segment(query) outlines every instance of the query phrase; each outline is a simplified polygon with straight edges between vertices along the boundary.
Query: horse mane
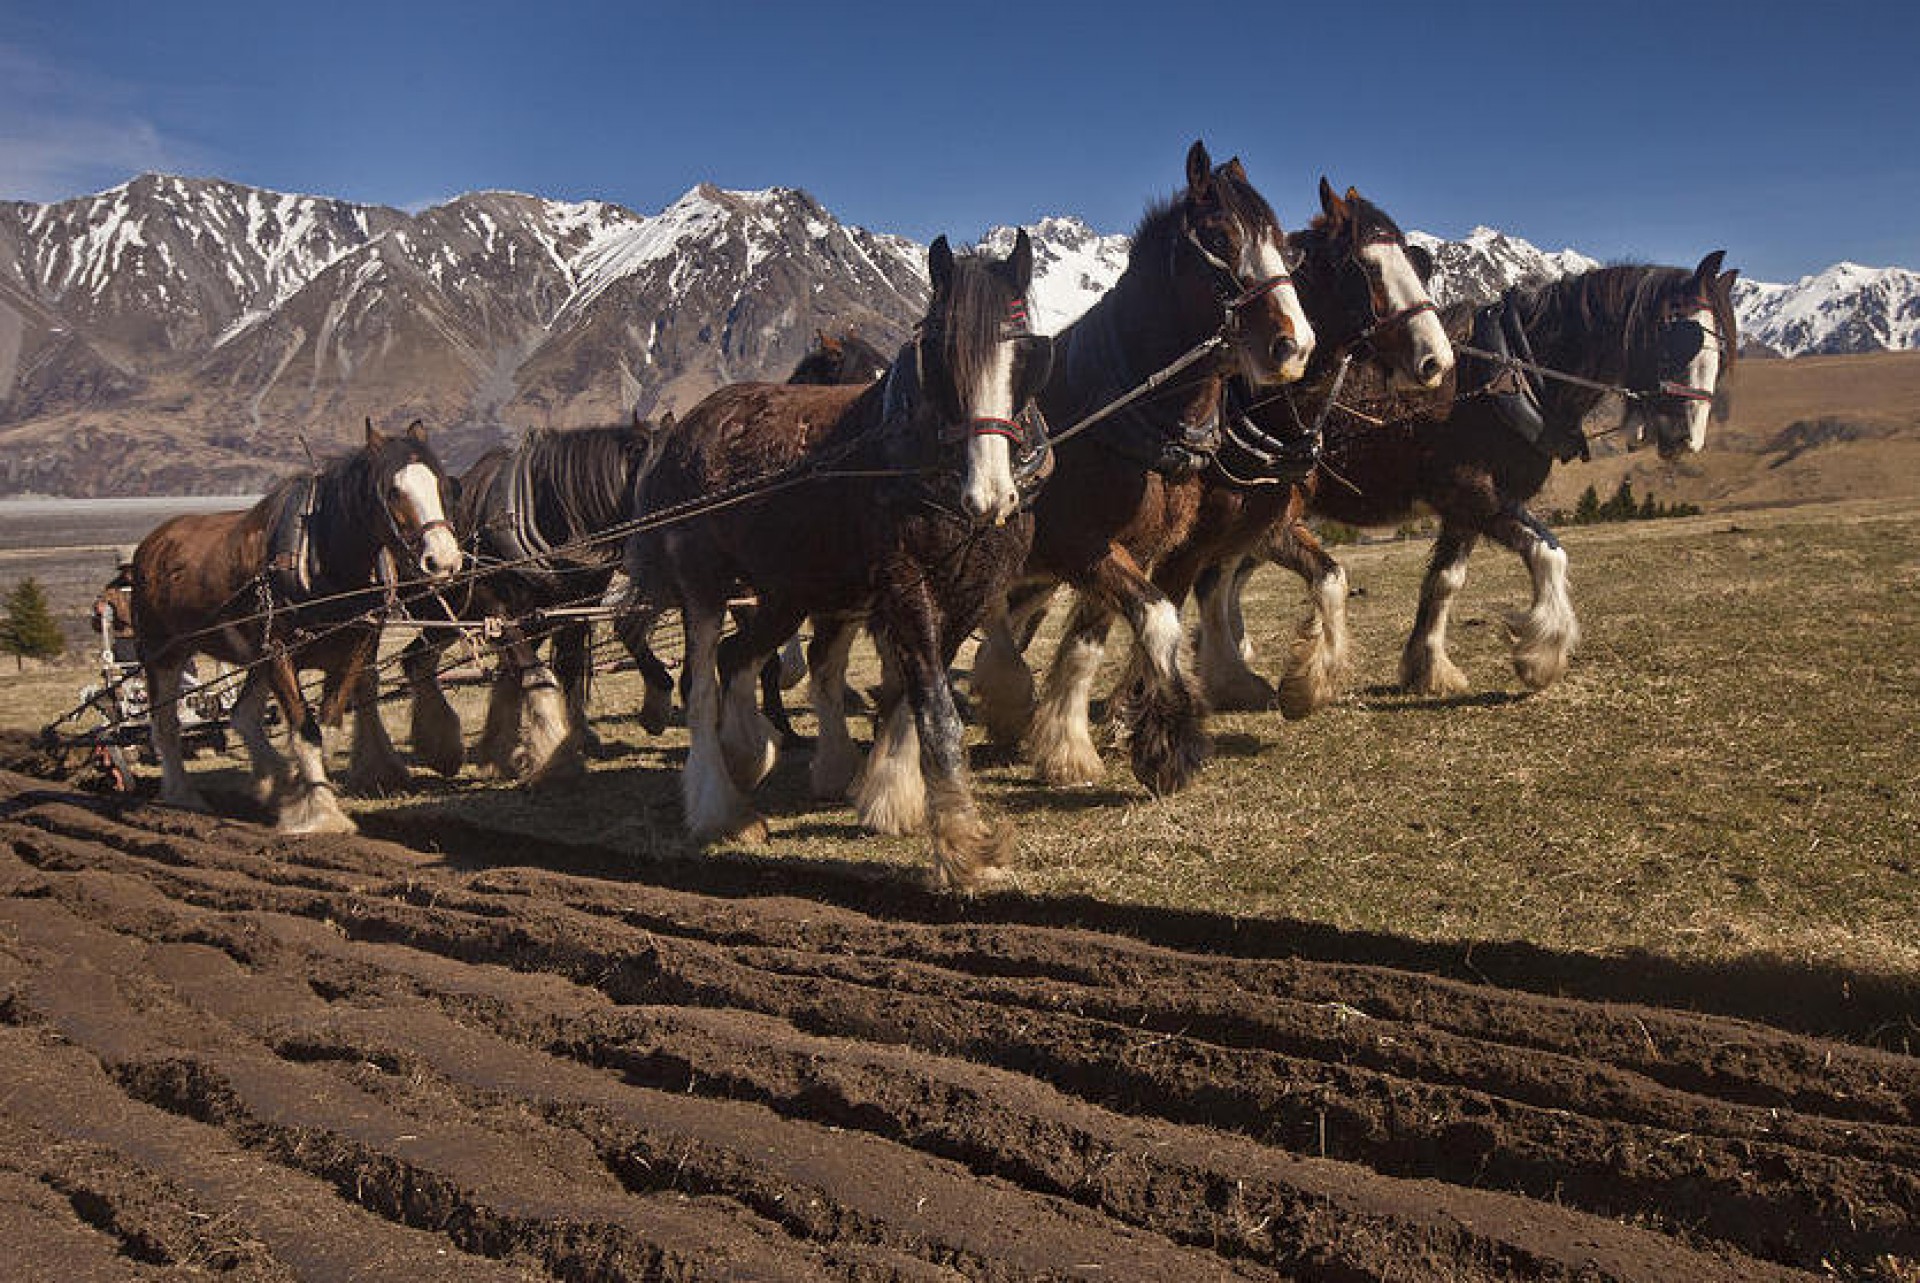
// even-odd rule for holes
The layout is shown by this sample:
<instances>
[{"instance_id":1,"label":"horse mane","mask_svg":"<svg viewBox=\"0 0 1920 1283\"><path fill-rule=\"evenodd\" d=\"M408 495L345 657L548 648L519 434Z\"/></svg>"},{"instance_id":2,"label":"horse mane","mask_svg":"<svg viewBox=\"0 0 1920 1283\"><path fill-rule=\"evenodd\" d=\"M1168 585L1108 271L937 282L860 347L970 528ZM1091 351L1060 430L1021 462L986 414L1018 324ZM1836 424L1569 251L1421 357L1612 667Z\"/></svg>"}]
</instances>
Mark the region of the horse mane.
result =
<instances>
[{"instance_id":1,"label":"horse mane","mask_svg":"<svg viewBox=\"0 0 1920 1283\"><path fill-rule=\"evenodd\" d=\"M652 445L651 434L630 422L562 431L543 429L529 434L521 448L526 452L528 472L540 501L540 517L557 516L565 528L551 532L569 540L591 534L625 514L635 467L645 459Z\"/></svg>"},{"instance_id":2,"label":"horse mane","mask_svg":"<svg viewBox=\"0 0 1920 1283\"><path fill-rule=\"evenodd\" d=\"M1227 166L1221 165L1212 170L1212 183L1215 196L1233 219L1250 232L1256 232L1263 226L1273 230L1277 239L1281 238L1283 230L1277 215L1264 197L1250 184L1235 178L1227 172ZM1173 239L1183 235L1180 217L1187 197L1184 192L1150 203L1132 235L1133 255L1139 258L1142 248L1165 250Z\"/></svg>"},{"instance_id":3,"label":"horse mane","mask_svg":"<svg viewBox=\"0 0 1920 1283\"><path fill-rule=\"evenodd\" d=\"M1015 290L992 269L996 261L986 256L968 253L956 257L948 291L948 304L937 325L944 356L956 389L972 388L997 357L1009 317L1009 302Z\"/></svg>"},{"instance_id":4,"label":"horse mane","mask_svg":"<svg viewBox=\"0 0 1920 1283\"><path fill-rule=\"evenodd\" d=\"M1354 230L1353 241L1363 243L1382 233L1390 234L1394 239L1404 241L1404 234L1395 220L1382 209L1350 187L1344 202L1349 211L1349 224ZM1323 212L1315 215L1307 226L1289 235L1290 243L1318 243L1331 236L1332 218Z\"/></svg>"}]
</instances>

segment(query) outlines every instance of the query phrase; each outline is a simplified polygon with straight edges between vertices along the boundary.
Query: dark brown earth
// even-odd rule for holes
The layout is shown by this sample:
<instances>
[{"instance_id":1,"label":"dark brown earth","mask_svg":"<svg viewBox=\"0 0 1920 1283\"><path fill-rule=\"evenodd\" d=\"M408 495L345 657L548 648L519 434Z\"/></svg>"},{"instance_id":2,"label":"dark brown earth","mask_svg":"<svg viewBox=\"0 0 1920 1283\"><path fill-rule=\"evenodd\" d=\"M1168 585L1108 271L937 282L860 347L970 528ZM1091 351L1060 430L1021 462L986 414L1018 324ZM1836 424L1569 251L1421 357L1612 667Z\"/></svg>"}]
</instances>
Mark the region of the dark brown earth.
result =
<instances>
[{"instance_id":1,"label":"dark brown earth","mask_svg":"<svg viewBox=\"0 0 1920 1283\"><path fill-rule=\"evenodd\" d=\"M1809 996L1755 975L1705 981L1511 951L1481 960L1504 984L1472 981L1432 947L1287 932L1277 925L1008 896L963 902L884 877L735 858L643 865L459 830L294 841L249 824L120 803L0 772L0 1273L9 1279L1218 1279L1780 1279L1810 1274L1907 1280L1920 1262L1920 1059L1807 1034ZM1758 1011L1771 1024L1685 1009Z\"/></svg>"}]
</instances>

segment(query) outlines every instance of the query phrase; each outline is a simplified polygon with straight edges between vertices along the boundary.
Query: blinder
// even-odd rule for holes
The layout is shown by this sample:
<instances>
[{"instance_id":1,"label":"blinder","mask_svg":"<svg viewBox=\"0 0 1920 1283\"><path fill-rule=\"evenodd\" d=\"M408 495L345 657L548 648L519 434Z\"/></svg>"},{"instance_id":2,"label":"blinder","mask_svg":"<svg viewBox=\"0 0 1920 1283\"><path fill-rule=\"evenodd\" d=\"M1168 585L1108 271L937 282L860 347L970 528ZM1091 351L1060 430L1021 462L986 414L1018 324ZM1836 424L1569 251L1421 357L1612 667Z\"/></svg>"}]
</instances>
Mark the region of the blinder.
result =
<instances>
[{"instance_id":1,"label":"blinder","mask_svg":"<svg viewBox=\"0 0 1920 1283\"><path fill-rule=\"evenodd\" d=\"M1663 396L1689 402L1712 402L1714 389L1695 387L1685 381L1690 365L1702 350L1709 328L1691 317L1693 312L1713 310L1708 299L1690 299L1691 306L1681 310L1670 311L1659 327L1656 337L1658 393Z\"/></svg>"},{"instance_id":2,"label":"blinder","mask_svg":"<svg viewBox=\"0 0 1920 1283\"><path fill-rule=\"evenodd\" d=\"M1417 275L1424 285L1430 283L1436 267L1434 258L1430 250L1420 245L1409 243L1404 246L1404 250Z\"/></svg>"},{"instance_id":3,"label":"blinder","mask_svg":"<svg viewBox=\"0 0 1920 1283\"><path fill-rule=\"evenodd\" d=\"M1704 346L1705 328L1696 321L1676 318L1663 326L1659 336L1660 358L1664 366L1670 369L1682 368L1691 362Z\"/></svg>"}]
</instances>

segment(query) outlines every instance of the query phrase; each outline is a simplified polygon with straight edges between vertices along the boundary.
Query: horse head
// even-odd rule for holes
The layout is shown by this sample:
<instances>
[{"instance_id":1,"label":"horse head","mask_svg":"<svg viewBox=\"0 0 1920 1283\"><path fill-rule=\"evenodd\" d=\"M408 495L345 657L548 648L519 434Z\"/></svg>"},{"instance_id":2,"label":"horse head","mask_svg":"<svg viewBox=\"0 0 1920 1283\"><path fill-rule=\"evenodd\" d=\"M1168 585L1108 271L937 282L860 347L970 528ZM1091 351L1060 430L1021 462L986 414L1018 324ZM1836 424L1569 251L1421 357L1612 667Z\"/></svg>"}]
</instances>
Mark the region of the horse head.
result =
<instances>
[{"instance_id":1,"label":"horse head","mask_svg":"<svg viewBox=\"0 0 1920 1283\"><path fill-rule=\"evenodd\" d=\"M835 337L817 329L813 347L798 363L785 382L798 385L849 385L870 383L885 374L888 362L884 354L852 332Z\"/></svg>"},{"instance_id":2,"label":"horse head","mask_svg":"<svg viewBox=\"0 0 1920 1283\"><path fill-rule=\"evenodd\" d=\"M1303 255L1295 277L1317 323L1322 352L1371 347L1400 385L1434 389L1454 367L1454 353L1428 290L1434 260L1424 248L1409 244L1394 220L1351 187L1340 197L1323 176L1318 189L1323 213L1306 229L1290 237L1290 245Z\"/></svg>"},{"instance_id":3,"label":"horse head","mask_svg":"<svg viewBox=\"0 0 1920 1283\"><path fill-rule=\"evenodd\" d=\"M918 419L935 421L940 442L965 446L958 480L961 506L972 520L1002 524L1018 511L1022 498L1013 462L1016 444L1029 456L1045 448L1044 426L1032 401L1046 382L1051 367L1052 340L1031 333L1026 298L1033 267L1032 245L1024 229L1004 261L980 255L955 256L943 235L929 249L932 299L911 343L889 374L888 400L898 399L898 383L909 377L918 383L909 396Z\"/></svg>"},{"instance_id":4,"label":"horse head","mask_svg":"<svg viewBox=\"0 0 1920 1283\"><path fill-rule=\"evenodd\" d=\"M423 423L416 419L402 435L389 437L381 432L367 419L364 453L369 466L370 499L385 519L377 522L380 541L399 566L415 564L427 580L442 583L460 570L464 557L448 516L452 506L449 478L429 444Z\"/></svg>"},{"instance_id":5,"label":"horse head","mask_svg":"<svg viewBox=\"0 0 1920 1283\"><path fill-rule=\"evenodd\" d=\"M1715 251L1705 256L1691 273L1679 268L1664 274L1664 285L1653 302L1655 324L1636 328L1641 337L1629 358L1631 383L1642 391L1641 414L1663 459L1704 449L1709 421L1738 351L1738 333L1731 292L1738 270L1721 271L1725 251Z\"/></svg>"},{"instance_id":6,"label":"horse head","mask_svg":"<svg viewBox=\"0 0 1920 1283\"><path fill-rule=\"evenodd\" d=\"M1175 203L1179 235L1170 242L1171 273L1183 321L1202 333L1219 328L1231 341L1241 377L1252 387L1270 387L1303 377L1316 340L1290 276L1286 237L1270 205L1251 184L1238 157L1214 168L1203 142L1195 141L1187 156L1187 187Z\"/></svg>"}]
</instances>

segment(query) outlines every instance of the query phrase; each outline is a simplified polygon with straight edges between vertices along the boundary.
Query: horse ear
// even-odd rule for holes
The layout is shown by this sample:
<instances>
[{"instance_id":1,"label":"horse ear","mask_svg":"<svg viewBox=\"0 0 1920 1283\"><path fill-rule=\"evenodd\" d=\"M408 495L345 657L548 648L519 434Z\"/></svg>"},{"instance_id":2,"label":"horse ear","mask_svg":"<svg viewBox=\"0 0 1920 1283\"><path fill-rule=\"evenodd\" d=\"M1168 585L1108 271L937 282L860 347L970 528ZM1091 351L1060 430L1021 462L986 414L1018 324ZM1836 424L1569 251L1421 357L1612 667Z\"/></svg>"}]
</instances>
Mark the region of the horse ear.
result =
<instances>
[{"instance_id":1,"label":"horse ear","mask_svg":"<svg viewBox=\"0 0 1920 1283\"><path fill-rule=\"evenodd\" d=\"M365 422L365 444L368 449L373 449L383 444L386 438L375 426L371 417L367 416Z\"/></svg>"},{"instance_id":2,"label":"horse ear","mask_svg":"<svg viewBox=\"0 0 1920 1283\"><path fill-rule=\"evenodd\" d=\"M1228 161L1222 170L1233 180L1244 185L1251 186L1245 170L1239 157L1235 156Z\"/></svg>"},{"instance_id":3,"label":"horse ear","mask_svg":"<svg viewBox=\"0 0 1920 1283\"><path fill-rule=\"evenodd\" d=\"M1325 217L1335 222L1344 222L1348 215L1347 206L1334 191L1326 177L1322 175L1319 185L1319 197Z\"/></svg>"},{"instance_id":4,"label":"horse ear","mask_svg":"<svg viewBox=\"0 0 1920 1283\"><path fill-rule=\"evenodd\" d=\"M929 264L931 280L936 292L942 292L950 285L954 271L954 257L944 233L931 244L929 252Z\"/></svg>"},{"instance_id":5,"label":"horse ear","mask_svg":"<svg viewBox=\"0 0 1920 1283\"><path fill-rule=\"evenodd\" d=\"M1031 241L1025 229L1021 228L1017 233L1013 250L1008 261L1013 274L1016 292L1024 298L1031 282L1033 265L1033 255Z\"/></svg>"},{"instance_id":6,"label":"horse ear","mask_svg":"<svg viewBox=\"0 0 1920 1283\"><path fill-rule=\"evenodd\" d=\"M1210 194L1212 178L1211 160L1203 142L1197 139L1192 145L1187 156L1186 167L1189 195L1201 200Z\"/></svg>"},{"instance_id":7,"label":"horse ear","mask_svg":"<svg viewBox=\"0 0 1920 1283\"><path fill-rule=\"evenodd\" d=\"M1731 299L1733 289L1739 275L1739 269L1731 269L1722 273L1716 283L1717 287L1727 292L1727 297Z\"/></svg>"},{"instance_id":8,"label":"horse ear","mask_svg":"<svg viewBox=\"0 0 1920 1283\"><path fill-rule=\"evenodd\" d=\"M416 419L410 423L406 433L407 437L418 445L427 445L427 431L423 420Z\"/></svg>"},{"instance_id":9,"label":"horse ear","mask_svg":"<svg viewBox=\"0 0 1920 1283\"><path fill-rule=\"evenodd\" d=\"M1715 279L1720 271L1725 255L1725 250L1715 250L1704 257L1697 266L1694 275L1695 284L1704 289L1706 283Z\"/></svg>"}]
</instances>

